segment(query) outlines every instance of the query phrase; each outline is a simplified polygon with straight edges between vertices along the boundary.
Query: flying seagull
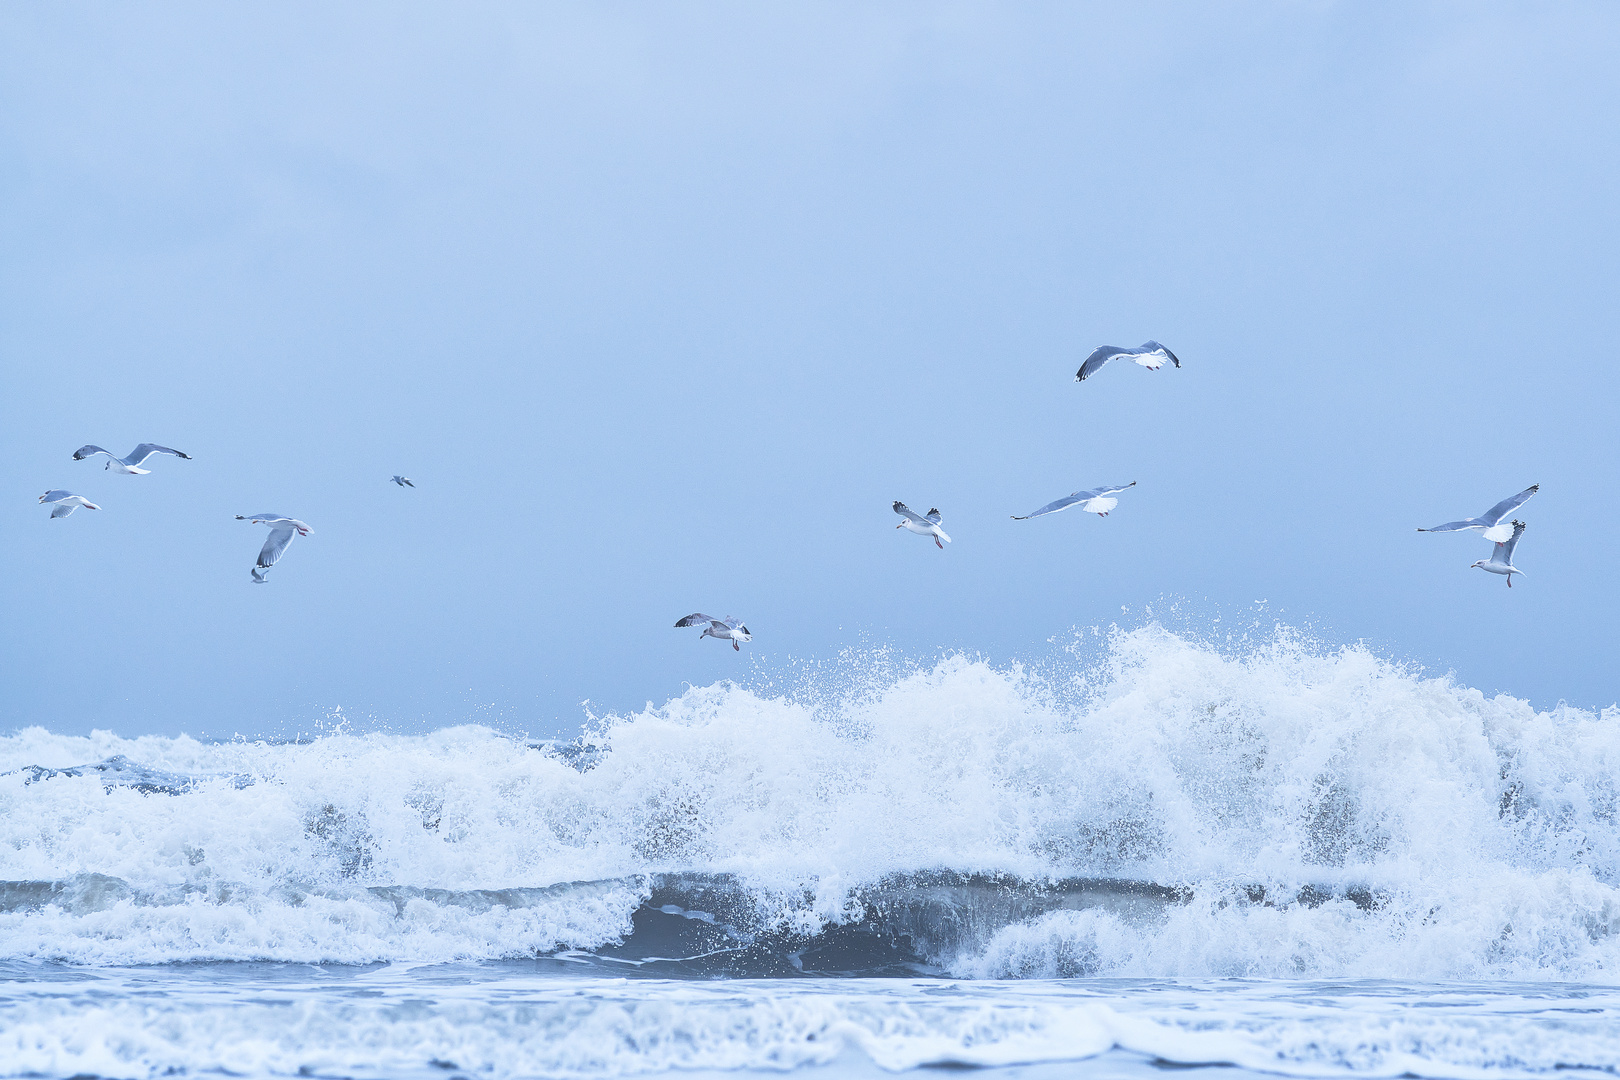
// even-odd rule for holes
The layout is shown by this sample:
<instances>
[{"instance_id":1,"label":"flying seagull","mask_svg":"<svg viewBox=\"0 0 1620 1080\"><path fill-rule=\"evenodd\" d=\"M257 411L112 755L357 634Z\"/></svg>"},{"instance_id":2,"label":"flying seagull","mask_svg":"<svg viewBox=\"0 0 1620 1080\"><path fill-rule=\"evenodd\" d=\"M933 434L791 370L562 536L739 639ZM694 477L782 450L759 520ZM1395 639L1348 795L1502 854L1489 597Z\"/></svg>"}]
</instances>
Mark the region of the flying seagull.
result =
<instances>
[{"instance_id":1,"label":"flying seagull","mask_svg":"<svg viewBox=\"0 0 1620 1080\"><path fill-rule=\"evenodd\" d=\"M1429 529L1418 528L1418 532L1446 532L1470 530L1481 530L1485 538L1499 544L1510 539L1512 523L1504 523L1504 519L1534 495L1539 490L1539 483L1500 502L1478 517L1446 523Z\"/></svg>"},{"instance_id":2,"label":"flying seagull","mask_svg":"<svg viewBox=\"0 0 1620 1080\"><path fill-rule=\"evenodd\" d=\"M680 620L674 625L678 629L708 623L700 637L712 637L723 640L730 640L735 651L740 651L739 642L751 641L751 632L735 617L728 617L722 620L700 613L695 613Z\"/></svg>"},{"instance_id":3,"label":"flying seagull","mask_svg":"<svg viewBox=\"0 0 1620 1080\"><path fill-rule=\"evenodd\" d=\"M931 508L926 516L919 516L905 506L904 502L896 501L892 504L894 511L905 519L896 526L918 534L932 537L937 547L943 550L944 543L951 543L951 538L942 531L941 524L942 517L938 508Z\"/></svg>"},{"instance_id":4,"label":"flying seagull","mask_svg":"<svg viewBox=\"0 0 1620 1080\"><path fill-rule=\"evenodd\" d=\"M81 496L65 490L55 489L48 491L39 497L39 502L54 506L50 515L51 519L69 516L79 507L95 510L101 509L98 505L90 502Z\"/></svg>"},{"instance_id":5,"label":"flying seagull","mask_svg":"<svg viewBox=\"0 0 1620 1080\"><path fill-rule=\"evenodd\" d=\"M184 459L190 460L190 455L174 449L151 443L141 443L127 457L117 458L108 451L96 445L88 444L82 447L73 454L73 460L80 460L99 454L106 455L109 459L104 468L126 475L144 475L151 471L139 467L147 458L156 453L169 454Z\"/></svg>"},{"instance_id":6,"label":"flying seagull","mask_svg":"<svg viewBox=\"0 0 1620 1080\"><path fill-rule=\"evenodd\" d=\"M1064 510L1073 505L1080 504L1082 510L1104 517L1117 505L1118 500L1110 497L1137 484L1134 481L1126 485L1078 491L1044 506L1026 515L1021 516L1013 515L1013 520L1025 520Z\"/></svg>"},{"instance_id":7,"label":"flying seagull","mask_svg":"<svg viewBox=\"0 0 1620 1080\"><path fill-rule=\"evenodd\" d=\"M259 554L255 568L250 573L255 583L265 583L269 569L279 560L295 534L303 536L311 535L312 531L304 522L276 513L262 513L246 517L238 514L235 519L264 524L269 527L270 533Z\"/></svg>"},{"instance_id":8,"label":"flying seagull","mask_svg":"<svg viewBox=\"0 0 1620 1080\"><path fill-rule=\"evenodd\" d=\"M1111 346L1100 346L1092 352L1077 372L1076 381L1083 381L1095 373L1111 360L1117 358L1129 359L1150 370L1158 370L1167 359L1176 367L1180 367L1179 359L1165 346L1152 339L1133 349Z\"/></svg>"},{"instance_id":9,"label":"flying seagull","mask_svg":"<svg viewBox=\"0 0 1620 1080\"><path fill-rule=\"evenodd\" d=\"M1506 576L1508 588L1511 587L1511 578L1514 573L1524 573L1511 564L1515 548L1527 525L1521 521L1515 520L1511 523L1512 529L1511 536L1506 540L1495 543L1492 557L1488 560L1479 560L1471 564L1471 568L1477 567L1492 573Z\"/></svg>"},{"instance_id":10,"label":"flying seagull","mask_svg":"<svg viewBox=\"0 0 1620 1080\"><path fill-rule=\"evenodd\" d=\"M414 483L408 478L400 475L396 475L391 478L398 486L410 486L414 488Z\"/></svg>"}]
</instances>

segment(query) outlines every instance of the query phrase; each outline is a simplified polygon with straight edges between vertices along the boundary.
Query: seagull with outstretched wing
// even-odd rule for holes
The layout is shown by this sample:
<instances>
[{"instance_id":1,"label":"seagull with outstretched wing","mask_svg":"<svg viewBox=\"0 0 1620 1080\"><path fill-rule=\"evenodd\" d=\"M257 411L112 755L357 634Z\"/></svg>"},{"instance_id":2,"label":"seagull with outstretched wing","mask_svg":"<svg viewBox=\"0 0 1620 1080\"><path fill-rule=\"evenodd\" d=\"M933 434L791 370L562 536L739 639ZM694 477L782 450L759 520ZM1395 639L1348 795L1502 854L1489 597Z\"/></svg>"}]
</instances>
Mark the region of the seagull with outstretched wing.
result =
<instances>
[{"instance_id":1,"label":"seagull with outstretched wing","mask_svg":"<svg viewBox=\"0 0 1620 1080\"><path fill-rule=\"evenodd\" d=\"M1535 484L1515 495L1503 500L1478 517L1450 522L1427 529L1420 528L1416 531L1433 533L1472 530L1481 530L1485 538L1499 544L1508 540L1513 533L1513 524L1505 520L1520 506L1530 499L1539 489L1539 484Z\"/></svg>"},{"instance_id":2,"label":"seagull with outstretched wing","mask_svg":"<svg viewBox=\"0 0 1620 1080\"><path fill-rule=\"evenodd\" d=\"M1012 515L1013 520L1025 520L1061 511L1078 504L1082 510L1104 517L1119 503L1113 496L1137 484L1134 480L1128 485L1108 487L1079 491L1052 502L1026 515Z\"/></svg>"},{"instance_id":3,"label":"seagull with outstretched wing","mask_svg":"<svg viewBox=\"0 0 1620 1080\"><path fill-rule=\"evenodd\" d=\"M941 528L942 515L937 508L931 508L927 515L921 516L910 510L903 502L895 501L892 506L894 512L902 516L903 520L895 528L903 528L916 534L932 537L937 547L943 550L944 543L950 543L951 539Z\"/></svg>"},{"instance_id":4,"label":"seagull with outstretched wing","mask_svg":"<svg viewBox=\"0 0 1620 1080\"><path fill-rule=\"evenodd\" d=\"M1506 577L1508 588L1512 585L1511 578L1514 573L1523 574L1520 570L1511 564L1516 546L1526 528L1526 523L1514 519L1511 524L1512 531L1508 540L1495 542L1492 557L1488 560L1479 560L1473 563L1470 568L1478 568Z\"/></svg>"},{"instance_id":5,"label":"seagull with outstretched wing","mask_svg":"<svg viewBox=\"0 0 1620 1080\"><path fill-rule=\"evenodd\" d=\"M109 459L104 468L125 475L147 475L151 470L138 467L148 458L157 453L168 454L183 459L190 460L190 455L168 447L150 443L141 443L124 458L118 458L99 446L88 444L82 447L73 454L73 460L81 460L98 455L104 455Z\"/></svg>"},{"instance_id":6,"label":"seagull with outstretched wing","mask_svg":"<svg viewBox=\"0 0 1620 1080\"><path fill-rule=\"evenodd\" d=\"M263 513L250 516L237 515L236 519L263 524L269 527L270 533L260 551L255 567L250 572L254 583L266 583L269 569L279 561L294 535L307 536L313 532L305 522L275 513Z\"/></svg>"},{"instance_id":7,"label":"seagull with outstretched wing","mask_svg":"<svg viewBox=\"0 0 1620 1080\"><path fill-rule=\"evenodd\" d=\"M82 507L92 510L100 510L99 506L74 493L59 489L51 489L39 497L39 503L52 505L51 519L70 516L77 508Z\"/></svg>"},{"instance_id":8,"label":"seagull with outstretched wing","mask_svg":"<svg viewBox=\"0 0 1620 1080\"><path fill-rule=\"evenodd\" d=\"M398 485L402 487L406 486L410 486L414 488L414 484L409 478L399 475L395 475L390 479Z\"/></svg>"},{"instance_id":9,"label":"seagull with outstretched wing","mask_svg":"<svg viewBox=\"0 0 1620 1080\"><path fill-rule=\"evenodd\" d=\"M1083 381L1095 373L1111 360L1116 358L1127 359L1150 370L1158 370L1167 360L1179 369L1180 361L1168 348L1154 340L1149 340L1134 349L1112 346L1100 346L1091 353L1077 372L1076 381Z\"/></svg>"},{"instance_id":10,"label":"seagull with outstretched wing","mask_svg":"<svg viewBox=\"0 0 1620 1080\"><path fill-rule=\"evenodd\" d=\"M741 620L729 616L724 619L719 619L700 613L695 613L681 619L675 624L675 628L684 628L709 623L699 638L712 637L718 639L731 641L735 651L740 651L740 642L751 641L751 633Z\"/></svg>"}]
</instances>

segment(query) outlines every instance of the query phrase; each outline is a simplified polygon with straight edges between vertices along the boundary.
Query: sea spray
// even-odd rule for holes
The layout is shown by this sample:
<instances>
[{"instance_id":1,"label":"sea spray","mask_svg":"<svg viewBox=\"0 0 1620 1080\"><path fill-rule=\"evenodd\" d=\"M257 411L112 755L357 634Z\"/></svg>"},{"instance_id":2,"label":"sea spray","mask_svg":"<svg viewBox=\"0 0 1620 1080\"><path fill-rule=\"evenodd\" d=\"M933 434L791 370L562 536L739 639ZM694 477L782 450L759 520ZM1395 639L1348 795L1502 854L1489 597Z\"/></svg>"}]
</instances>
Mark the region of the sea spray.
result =
<instances>
[{"instance_id":1,"label":"sea spray","mask_svg":"<svg viewBox=\"0 0 1620 1080\"><path fill-rule=\"evenodd\" d=\"M893 664L849 694L709 685L633 715L600 717L580 746L531 745L477 726L413 735L335 733L302 744L204 743L187 738L64 737L29 728L0 743L0 956L109 963L228 959L359 962L617 954L633 961L642 935L791 972L832 936L927 970L1004 977L1090 974L1590 978L1620 966L1620 716L1563 708L1548 711L1407 670L1361 647L1325 648L1283 633L1256 646L1219 647L1153 626L1112 633L1097 656L1035 671L955 655L910 671Z\"/></svg>"}]
</instances>

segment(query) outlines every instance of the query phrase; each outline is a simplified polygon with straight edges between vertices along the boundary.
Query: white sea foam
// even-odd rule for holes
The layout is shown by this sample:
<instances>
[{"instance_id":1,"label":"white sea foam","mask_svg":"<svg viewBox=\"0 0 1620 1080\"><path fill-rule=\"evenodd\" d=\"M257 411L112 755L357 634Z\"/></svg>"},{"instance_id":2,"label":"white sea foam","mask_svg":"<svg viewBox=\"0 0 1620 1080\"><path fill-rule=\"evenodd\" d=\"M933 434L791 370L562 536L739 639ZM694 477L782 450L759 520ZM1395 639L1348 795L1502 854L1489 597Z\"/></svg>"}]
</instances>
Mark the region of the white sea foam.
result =
<instances>
[{"instance_id":1,"label":"white sea foam","mask_svg":"<svg viewBox=\"0 0 1620 1080\"><path fill-rule=\"evenodd\" d=\"M940 869L1037 881L1055 877L1127 878L1189 887L1190 898L1142 913L1056 910L991 928L930 959L964 975L1006 976L1067 974L1591 978L1620 965L1620 715L1563 708L1539 713L1521 701L1415 675L1360 648L1327 649L1281 635L1258 649L1224 650L1152 627L1114 634L1099 659L1037 674L955 656L836 697L710 685L635 715L607 717L593 730L594 764L582 770L555 754L473 726L418 736L331 734L303 745L208 744L185 738L62 737L34 728L0 740L0 770L78 765L119 755L156 771L202 778L177 794L149 793L103 774L0 776L0 882L55 882L49 898L0 910L0 955L106 963L258 958L343 961L517 957L560 947L593 949L626 934L652 871L737 875L763 927L806 932L864 913L864 898L885 876ZM1294 902L1308 885L1322 902Z\"/></svg>"},{"instance_id":2,"label":"white sea foam","mask_svg":"<svg viewBox=\"0 0 1620 1080\"><path fill-rule=\"evenodd\" d=\"M262 973L165 970L161 994L151 993L152 973L114 970L94 978L51 978L26 990L0 984L0 1076L154 1077L219 1072L240 1076L487 1077L618 1077L695 1070L776 1074L797 1067L838 1065L832 1075L868 1075L941 1065L989 1067L1077 1061L1111 1055L1111 1075L1162 1076L1149 1062L1237 1065L1238 1075L1510 1077L1610 1075L1620 1067L1620 998L1611 990L1536 992L1517 986L1426 988L1284 984L951 984L894 980L683 982L538 978L499 971L379 971L337 980L300 971Z\"/></svg>"}]
</instances>

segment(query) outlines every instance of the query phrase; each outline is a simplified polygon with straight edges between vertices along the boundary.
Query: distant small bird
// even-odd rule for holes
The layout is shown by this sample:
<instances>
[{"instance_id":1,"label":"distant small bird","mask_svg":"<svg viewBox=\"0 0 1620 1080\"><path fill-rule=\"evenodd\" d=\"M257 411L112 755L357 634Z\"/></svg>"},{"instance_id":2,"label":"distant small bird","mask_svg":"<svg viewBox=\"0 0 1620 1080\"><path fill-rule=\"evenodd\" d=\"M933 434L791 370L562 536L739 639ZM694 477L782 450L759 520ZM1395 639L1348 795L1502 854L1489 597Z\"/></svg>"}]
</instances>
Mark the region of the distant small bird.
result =
<instances>
[{"instance_id":1,"label":"distant small bird","mask_svg":"<svg viewBox=\"0 0 1620 1080\"><path fill-rule=\"evenodd\" d=\"M895 527L903 528L914 533L932 537L937 547L943 550L944 543L951 543L951 538L942 531L941 525L942 517L938 508L931 508L926 516L919 516L899 501L894 501L893 510L905 519Z\"/></svg>"},{"instance_id":2,"label":"distant small bird","mask_svg":"<svg viewBox=\"0 0 1620 1080\"><path fill-rule=\"evenodd\" d=\"M1477 567L1491 573L1507 576L1507 586L1511 588L1511 578L1514 573L1524 573L1511 564L1516 546L1526 528L1526 523L1514 519L1511 536L1507 540L1495 543L1492 557L1488 560L1479 560L1471 564L1471 568Z\"/></svg>"},{"instance_id":3,"label":"distant small bird","mask_svg":"<svg viewBox=\"0 0 1620 1080\"><path fill-rule=\"evenodd\" d=\"M147 458L156 453L168 454L190 461L190 455L174 449L151 443L141 443L127 457L119 458L99 446L88 444L82 447L73 454L73 460L80 460L100 454L107 456L109 460L104 468L126 475L145 475L151 471L139 467Z\"/></svg>"},{"instance_id":4,"label":"distant small bird","mask_svg":"<svg viewBox=\"0 0 1620 1080\"><path fill-rule=\"evenodd\" d=\"M1451 522L1428 529L1418 528L1418 532L1446 532L1470 530L1480 530L1485 538L1499 544L1510 538L1512 523L1503 522L1511 513L1528 500L1540 489L1538 483L1500 502L1478 517Z\"/></svg>"},{"instance_id":5,"label":"distant small bird","mask_svg":"<svg viewBox=\"0 0 1620 1080\"><path fill-rule=\"evenodd\" d=\"M1025 520L1064 510L1073 505L1080 504L1082 510L1104 517L1118 504L1118 500L1110 496L1124 491L1138 483L1134 481L1126 485L1078 491L1023 516L1013 515L1013 520Z\"/></svg>"},{"instance_id":6,"label":"distant small bird","mask_svg":"<svg viewBox=\"0 0 1620 1080\"><path fill-rule=\"evenodd\" d=\"M1167 359L1176 367L1180 367L1179 359L1166 347L1150 339L1134 349L1111 346L1099 346L1084 362L1077 373L1076 381L1083 381L1095 373L1111 360L1117 358L1129 359L1150 370L1158 370Z\"/></svg>"},{"instance_id":7,"label":"distant small bird","mask_svg":"<svg viewBox=\"0 0 1620 1080\"><path fill-rule=\"evenodd\" d=\"M684 628L709 623L699 638L712 637L723 640L730 640L735 651L740 651L739 642L751 641L751 632L736 617L717 619L701 613L695 613L680 620L675 624L675 628Z\"/></svg>"},{"instance_id":8,"label":"distant small bird","mask_svg":"<svg viewBox=\"0 0 1620 1080\"><path fill-rule=\"evenodd\" d=\"M410 486L414 488L414 483L408 478L400 475L396 475L391 478L398 486Z\"/></svg>"},{"instance_id":9,"label":"distant small bird","mask_svg":"<svg viewBox=\"0 0 1620 1080\"><path fill-rule=\"evenodd\" d=\"M270 533L258 556L256 567L250 571L254 583L266 583L268 571L279 560L295 534L302 536L311 535L312 529L301 521L277 513L262 513L250 516L237 515L235 519L264 524L270 528Z\"/></svg>"},{"instance_id":10,"label":"distant small bird","mask_svg":"<svg viewBox=\"0 0 1620 1080\"><path fill-rule=\"evenodd\" d=\"M80 496L65 490L55 489L48 491L39 497L39 503L52 504L53 508L50 515L51 519L70 516L80 506L94 511L102 508Z\"/></svg>"}]
</instances>

